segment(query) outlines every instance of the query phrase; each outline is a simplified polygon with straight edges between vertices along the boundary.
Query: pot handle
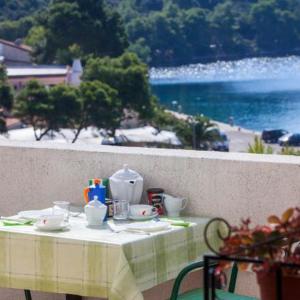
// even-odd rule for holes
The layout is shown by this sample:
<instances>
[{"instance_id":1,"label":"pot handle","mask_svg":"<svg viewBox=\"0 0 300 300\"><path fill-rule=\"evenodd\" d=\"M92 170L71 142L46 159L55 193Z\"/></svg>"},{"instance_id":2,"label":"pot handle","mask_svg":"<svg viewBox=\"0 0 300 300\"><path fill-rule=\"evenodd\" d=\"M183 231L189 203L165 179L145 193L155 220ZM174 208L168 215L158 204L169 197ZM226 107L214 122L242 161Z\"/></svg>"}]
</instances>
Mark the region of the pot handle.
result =
<instances>
[{"instance_id":1,"label":"pot handle","mask_svg":"<svg viewBox=\"0 0 300 300\"><path fill-rule=\"evenodd\" d=\"M183 205L181 209L182 210L184 210L186 207L188 203L188 199L185 198L181 201L183 201Z\"/></svg>"},{"instance_id":2,"label":"pot handle","mask_svg":"<svg viewBox=\"0 0 300 300\"><path fill-rule=\"evenodd\" d=\"M84 199L87 204L89 201L88 194L90 190L89 186L88 188L87 186L83 191Z\"/></svg>"}]
</instances>

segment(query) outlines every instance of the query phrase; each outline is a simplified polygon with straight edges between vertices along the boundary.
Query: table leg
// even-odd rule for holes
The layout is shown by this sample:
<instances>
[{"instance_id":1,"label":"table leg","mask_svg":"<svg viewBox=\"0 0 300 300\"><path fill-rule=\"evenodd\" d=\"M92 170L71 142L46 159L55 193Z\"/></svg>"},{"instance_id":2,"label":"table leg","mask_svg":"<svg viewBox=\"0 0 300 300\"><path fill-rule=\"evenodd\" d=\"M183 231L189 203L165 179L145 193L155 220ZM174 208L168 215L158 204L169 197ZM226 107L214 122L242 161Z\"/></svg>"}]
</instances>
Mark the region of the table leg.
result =
<instances>
[{"instance_id":1,"label":"table leg","mask_svg":"<svg viewBox=\"0 0 300 300\"><path fill-rule=\"evenodd\" d=\"M82 296L72 295L66 294L66 300L82 300L83 299Z\"/></svg>"}]
</instances>

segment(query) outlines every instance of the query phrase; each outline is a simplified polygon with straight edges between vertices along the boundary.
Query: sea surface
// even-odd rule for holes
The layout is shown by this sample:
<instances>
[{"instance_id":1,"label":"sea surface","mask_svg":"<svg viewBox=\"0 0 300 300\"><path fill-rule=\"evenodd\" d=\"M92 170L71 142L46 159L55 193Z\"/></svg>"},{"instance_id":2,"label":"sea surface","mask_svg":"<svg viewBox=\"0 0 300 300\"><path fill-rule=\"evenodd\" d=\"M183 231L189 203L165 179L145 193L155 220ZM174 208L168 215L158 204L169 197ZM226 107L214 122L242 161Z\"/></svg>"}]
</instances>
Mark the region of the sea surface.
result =
<instances>
[{"instance_id":1,"label":"sea surface","mask_svg":"<svg viewBox=\"0 0 300 300\"><path fill-rule=\"evenodd\" d=\"M228 62L218 62L210 64L198 64L173 68L151 69L150 80L154 93L158 96L160 103L170 109L181 111L191 115L202 114L221 122L228 122L229 117L233 117L235 124L245 128L261 131L267 128L281 128L293 132L300 132L300 57L293 56L281 58L257 58Z\"/></svg>"}]
</instances>

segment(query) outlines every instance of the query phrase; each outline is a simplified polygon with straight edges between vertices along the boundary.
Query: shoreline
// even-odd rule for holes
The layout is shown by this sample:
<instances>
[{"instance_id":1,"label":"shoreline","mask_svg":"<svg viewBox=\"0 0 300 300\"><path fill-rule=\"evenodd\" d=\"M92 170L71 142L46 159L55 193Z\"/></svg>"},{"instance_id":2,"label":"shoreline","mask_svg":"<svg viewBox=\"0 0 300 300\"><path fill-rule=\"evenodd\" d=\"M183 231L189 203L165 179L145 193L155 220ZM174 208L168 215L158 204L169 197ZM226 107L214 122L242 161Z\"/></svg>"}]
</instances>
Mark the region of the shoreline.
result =
<instances>
[{"instance_id":1,"label":"shoreline","mask_svg":"<svg viewBox=\"0 0 300 300\"><path fill-rule=\"evenodd\" d=\"M217 121L210 119L211 121L219 127L220 131L224 132L227 136L229 140L229 144L230 152L248 152L248 150L249 144L253 144L256 135L257 136L261 136L261 132L257 131L250 130L239 126L233 125L232 127L230 124ZM192 116L182 113L177 112L170 110L165 110L175 116L176 118L185 120L190 117L192 117Z\"/></svg>"}]
</instances>

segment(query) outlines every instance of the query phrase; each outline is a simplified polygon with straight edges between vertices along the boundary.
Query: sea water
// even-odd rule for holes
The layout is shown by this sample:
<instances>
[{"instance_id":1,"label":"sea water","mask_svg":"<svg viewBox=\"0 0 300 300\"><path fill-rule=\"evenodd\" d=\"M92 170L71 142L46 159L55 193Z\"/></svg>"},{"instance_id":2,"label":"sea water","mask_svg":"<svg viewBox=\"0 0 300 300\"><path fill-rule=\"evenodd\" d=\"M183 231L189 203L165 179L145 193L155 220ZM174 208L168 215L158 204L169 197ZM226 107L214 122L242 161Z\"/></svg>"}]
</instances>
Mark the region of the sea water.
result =
<instances>
[{"instance_id":1,"label":"sea water","mask_svg":"<svg viewBox=\"0 0 300 300\"><path fill-rule=\"evenodd\" d=\"M280 128L295 132L300 132L300 57L292 56L283 58L258 58L227 62L218 62L210 64L198 64L173 68L151 69L150 75L153 92L158 96L160 103L173 110L179 110L188 114L203 114L218 121L227 122L232 116L236 125L247 128L260 131L267 128Z\"/></svg>"}]
</instances>

